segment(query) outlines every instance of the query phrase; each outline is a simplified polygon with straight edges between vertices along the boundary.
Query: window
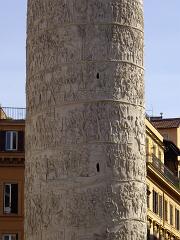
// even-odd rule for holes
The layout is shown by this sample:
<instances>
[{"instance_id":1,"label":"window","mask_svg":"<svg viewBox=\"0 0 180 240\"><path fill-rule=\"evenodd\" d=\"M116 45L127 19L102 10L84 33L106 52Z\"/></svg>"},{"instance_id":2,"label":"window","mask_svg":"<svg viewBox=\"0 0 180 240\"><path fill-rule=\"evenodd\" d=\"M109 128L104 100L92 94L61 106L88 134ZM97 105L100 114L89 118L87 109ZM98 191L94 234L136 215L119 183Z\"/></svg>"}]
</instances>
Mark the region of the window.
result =
<instances>
[{"instance_id":1,"label":"window","mask_svg":"<svg viewBox=\"0 0 180 240\"><path fill-rule=\"evenodd\" d=\"M147 229L147 240L150 240L150 229Z\"/></svg>"},{"instance_id":2,"label":"window","mask_svg":"<svg viewBox=\"0 0 180 240\"><path fill-rule=\"evenodd\" d=\"M18 213L18 184L5 184L4 187L4 213L11 214L9 213L16 214Z\"/></svg>"},{"instance_id":3,"label":"window","mask_svg":"<svg viewBox=\"0 0 180 240\"><path fill-rule=\"evenodd\" d=\"M18 134L16 131L7 131L6 134L6 150L17 150Z\"/></svg>"},{"instance_id":4,"label":"window","mask_svg":"<svg viewBox=\"0 0 180 240\"><path fill-rule=\"evenodd\" d=\"M161 195L159 195L159 215L162 219L163 215L163 199Z\"/></svg>"},{"instance_id":5,"label":"window","mask_svg":"<svg viewBox=\"0 0 180 240\"><path fill-rule=\"evenodd\" d=\"M156 157L156 145L154 143L153 148L153 153Z\"/></svg>"},{"instance_id":6,"label":"window","mask_svg":"<svg viewBox=\"0 0 180 240\"><path fill-rule=\"evenodd\" d=\"M150 153L149 152L149 140L150 139L146 138L146 154Z\"/></svg>"},{"instance_id":7,"label":"window","mask_svg":"<svg viewBox=\"0 0 180 240\"><path fill-rule=\"evenodd\" d=\"M164 202L164 215L165 221L168 221L168 203L166 199Z\"/></svg>"},{"instance_id":8,"label":"window","mask_svg":"<svg viewBox=\"0 0 180 240\"><path fill-rule=\"evenodd\" d=\"M177 230L180 230L180 217L179 210L177 209L175 209L175 226Z\"/></svg>"},{"instance_id":9,"label":"window","mask_svg":"<svg viewBox=\"0 0 180 240\"><path fill-rule=\"evenodd\" d=\"M173 207L170 203L170 224L173 225Z\"/></svg>"},{"instance_id":10,"label":"window","mask_svg":"<svg viewBox=\"0 0 180 240\"><path fill-rule=\"evenodd\" d=\"M153 212L157 214L162 218L163 216L163 199L162 195L158 194L154 189L153 192Z\"/></svg>"},{"instance_id":11,"label":"window","mask_svg":"<svg viewBox=\"0 0 180 240\"><path fill-rule=\"evenodd\" d=\"M163 139L169 140L169 136L168 133L164 133L161 135L165 138Z\"/></svg>"},{"instance_id":12,"label":"window","mask_svg":"<svg viewBox=\"0 0 180 240\"><path fill-rule=\"evenodd\" d=\"M160 149L158 152L158 156L159 160L161 160L162 156Z\"/></svg>"},{"instance_id":13,"label":"window","mask_svg":"<svg viewBox=\"0 0 180 240\"><path fill-rule=\"evenodd\" d=\"M98 162L96 165L96 168L97 172L100 172L100 166Z\"/></svg>"},{"instance_id":14,"label":"window","mask_svg":"<svg viewBox=\"0 0 180 240\"><path fill-rule=\"evenodd\" d=\"M153 190L153 212L157 214L158 214L158 193L157 192Z\"/></svg>"},{"instance_id":15,"label":"window","mask_svg":"<svg viewBox=\"0 0 180 240\"><path fill-rule=\"evenodd\" d=\"M18 234L4 234L2 239L5 240L18 240Z\"/></svg>"},{"instance_id":16,"label":"window","mask_svg":"<svg viewBox=\"0 0 180 240\"><path fill-rule=\"evenodd\" d=\"M150 208L150 195L151 193L149 189L149 186L147 184L147 207Z\"/></svg>"}]
</instances>

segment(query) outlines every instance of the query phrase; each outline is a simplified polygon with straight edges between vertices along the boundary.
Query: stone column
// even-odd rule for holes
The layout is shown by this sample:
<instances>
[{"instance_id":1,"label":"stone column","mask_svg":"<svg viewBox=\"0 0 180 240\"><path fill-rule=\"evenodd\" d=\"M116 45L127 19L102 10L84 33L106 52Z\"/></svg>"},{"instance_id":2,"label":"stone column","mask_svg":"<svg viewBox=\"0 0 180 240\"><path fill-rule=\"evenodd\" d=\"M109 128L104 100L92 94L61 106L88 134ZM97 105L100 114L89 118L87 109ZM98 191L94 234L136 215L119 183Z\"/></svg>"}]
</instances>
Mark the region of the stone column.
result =
<instances>
[{"instance_id":1,"label":"stone column","mask_svg":"<svg viewBox=\"0 0 180 240\"><path fill-rule=\"evenodd\" d=\"M26 174L25 217L25 240L146 240L146 176L144 110L143 29L143 0L28 0L27 58L27 110L26 133Z\"/></svg>"}]
</instances>

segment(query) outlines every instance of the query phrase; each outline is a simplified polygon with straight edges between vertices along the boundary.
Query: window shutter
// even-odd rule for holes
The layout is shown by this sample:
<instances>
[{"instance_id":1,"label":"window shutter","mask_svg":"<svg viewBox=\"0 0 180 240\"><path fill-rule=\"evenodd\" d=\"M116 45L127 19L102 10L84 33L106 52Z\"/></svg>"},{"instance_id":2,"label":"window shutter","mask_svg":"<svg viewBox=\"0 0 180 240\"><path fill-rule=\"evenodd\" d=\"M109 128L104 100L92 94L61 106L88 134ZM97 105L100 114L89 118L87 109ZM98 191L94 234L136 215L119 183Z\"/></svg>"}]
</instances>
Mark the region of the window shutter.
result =
<instances>
[{"instance_id":1,"label":"window shutter","mask_svg":"<svg viewBox=\"0 0 180 240\"><path fill-rule=\"evenodd\" d=\"M180 228L180 226L179 223L180 225L179 221L180 213L179 215L179 210L175 209L175 225L177 230L179 230Z\"/></svg>"},{"instance_id":2,"label":"window shutter","mask_svg":"<svg viewBox=\"0 0 180 240\"><path fill-rule=\"evenodd\" d=\"M153 190L153 212L157 214L158 214L158 203L159 205L158 200L158 193L157 192Z\"/></svg>"},{"instance_id":3,"label":"window shutter","mask_svg":"<svg viewBox=\"0 0 180 240\"><path fill-rule=\"evenodd\" d=\"M166 200L165 199L164 206L164 213L165 221L168 221L168 204Z\"/></svg>"},{"instance_id":4,"label":"window shutter","mask_svg":"<svg viewBox=\"0 0 180 240\"><path fill-rule=\"evenodd\" d=\"M155 200L155 191L153 189L153 211L155 214L155 203L156 205Z\"/></svg>"},{"instance_id":5,"label":"window shutter","mask_svg":"<svg viewBox=\"0 0 180 240\"><path fill-rule=\"evenodd\" d=\"M5 151L6 137L6 131L0 131L0 151Z\"/></svg>"},{"instance_id":6,"label":"window shutter","mask_svg":"<svg viewBox=\"0 0 180 240\"><path fill-rule=\"evenodd\" d=\"M156 200L156 212L154 213L158 214L158 193L156 191L156 198L155 196Z\"/></svg>"},{"instance_id":7,"label":"window shutter","mask_svg":"<svg viewBox=\"0 0 180 240\"><path fill-rule=\"evenodd\" d=\"M170 203L170 224L173 225L173 207Z\"/></svg>"},{"instance_id":8,"label":"window shutter","mask_svg":"<svg viewBox=\"0 0 180 240\"><path fill-rule=\"evenodd\" d=\"M18 213L18 184L12 184L11 187L11 213Z\"/></svg>"},{"instance_id":9,"label":"window shutter","mask_svg":"<svg viewBox=\"0 0 180 240\"><path fill-rule=\"evenodd\" d=\"M163 200L161 195L159 195L159 215L162 219L163 215Z\"/></svg>"},{"instance_id":10,"label":"window shutter","mask_svg":"<svg viewBox=\"0 0 180 240\"><path fill-rule=\"evenodd\" d=\"M150 196L149 198L150 194L149 186L147 184L147 206L149 209L150 205Z\"/></svg>"},{"instance_id":11,"label":"window shutter","mask_svg":"<svg viewBox=\"0 0 180 240\"><path fill-rule=\"evenodd\" d=\"M3 195L4 197L3 192L3 185L0 181L0 214L3 214L3 200L4 202Z\"/></svg>"},{"instance_id":12,"label":"window shutter","mask_svg":"<svg viewBox=\"0 0 180 240\"><path fill-rule=\"evenodd\" d=\"M19 131L18 134L18 151L24 151L24 131Z\"/></svg>"}]
</instances>

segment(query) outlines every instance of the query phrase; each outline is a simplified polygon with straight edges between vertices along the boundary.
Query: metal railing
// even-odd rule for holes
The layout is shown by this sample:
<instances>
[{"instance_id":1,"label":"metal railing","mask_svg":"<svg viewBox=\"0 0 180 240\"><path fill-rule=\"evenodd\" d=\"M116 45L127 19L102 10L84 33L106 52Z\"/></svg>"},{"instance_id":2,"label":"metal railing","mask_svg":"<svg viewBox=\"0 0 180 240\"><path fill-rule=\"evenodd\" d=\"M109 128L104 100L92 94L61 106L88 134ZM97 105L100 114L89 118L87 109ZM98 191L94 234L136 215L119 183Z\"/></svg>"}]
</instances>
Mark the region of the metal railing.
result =
<instances>
[{"instance_id":1,"label":"metal railing","mask_svg":"<svg viewBox=\"0 0 180 240\"><path fill-rule=\"evenodd\" d=\"M20 120L24 120L26 117L26 108L22 108L8 107L0 107L0 119L7 119Z\"/></svg>"},{"instance_id":2,"label":"metal railing","mask_svg":"<svg viewBox=\"0 0 180 240\"><path fill-rule=\"evenodd\" d=\"M163 174L163 176L177 188L180 189L180 179L176 176L175 175L172 171L161 162L160 159L159 159L154 155L152 155L152 160L151 164L162 174Z\"/></svg>"}]
</instances>

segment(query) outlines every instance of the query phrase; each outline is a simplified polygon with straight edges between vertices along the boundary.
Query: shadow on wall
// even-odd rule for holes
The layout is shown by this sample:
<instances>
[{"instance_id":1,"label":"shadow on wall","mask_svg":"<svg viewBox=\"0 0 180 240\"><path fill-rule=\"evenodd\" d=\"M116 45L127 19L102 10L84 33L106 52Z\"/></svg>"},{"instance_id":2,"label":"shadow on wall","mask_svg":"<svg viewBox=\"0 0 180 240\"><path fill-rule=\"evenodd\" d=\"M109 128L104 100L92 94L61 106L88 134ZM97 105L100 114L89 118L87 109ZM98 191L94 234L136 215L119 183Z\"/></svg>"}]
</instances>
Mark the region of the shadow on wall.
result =
<instances>
[{"instance_id":1,"label":"shadow on wall","mask_svg":"<svg viewBox=\"0 0 180 240\"><path fill-rule=\"evenodd\" d=\"M147 240L164 240L164 238L157 238L156 236L149 234L147 236Z\"/></svg>"},{"instance_id":2,"label":"shadow on wall","mask_svg":"<svg viewBox=\"0 0 180 240\"><path fill-rule=\"evenodd\" d=\"M155 236L151 234L150 233L147 229L147 240L157 240L159 239ZM160 237L159 240L161 239ZM163 239L162 238L162 240L163 240Z\"/></svg>"}]
</instances>

